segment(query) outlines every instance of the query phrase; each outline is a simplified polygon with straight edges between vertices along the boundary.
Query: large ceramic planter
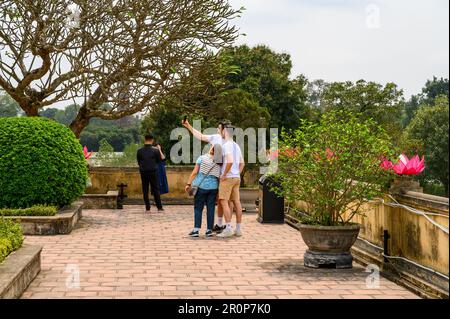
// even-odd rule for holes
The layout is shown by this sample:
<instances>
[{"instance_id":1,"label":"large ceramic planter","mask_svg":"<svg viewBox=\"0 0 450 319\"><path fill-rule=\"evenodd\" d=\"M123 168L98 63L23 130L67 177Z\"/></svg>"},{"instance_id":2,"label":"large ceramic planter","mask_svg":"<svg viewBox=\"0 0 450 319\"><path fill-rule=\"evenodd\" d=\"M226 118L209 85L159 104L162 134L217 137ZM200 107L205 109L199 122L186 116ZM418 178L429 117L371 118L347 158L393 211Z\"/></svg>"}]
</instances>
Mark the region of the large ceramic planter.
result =
<instances>
[{"instance_id":1,"label":"large ceramic planter","mask_svg":"<svg viewBox=\"0 0 450 319\"><path fill-rule=\"evenodd\" d=\"M304 257L304 264L306 267L317 268L338 268L336 269L352 268L352 264L353 258L350 252L350 249L357 239L360 229L360 225L355 224L347 226L322 226L300 225L299 228L303 239L308 248Z\"/></svg>"}]
</instances>

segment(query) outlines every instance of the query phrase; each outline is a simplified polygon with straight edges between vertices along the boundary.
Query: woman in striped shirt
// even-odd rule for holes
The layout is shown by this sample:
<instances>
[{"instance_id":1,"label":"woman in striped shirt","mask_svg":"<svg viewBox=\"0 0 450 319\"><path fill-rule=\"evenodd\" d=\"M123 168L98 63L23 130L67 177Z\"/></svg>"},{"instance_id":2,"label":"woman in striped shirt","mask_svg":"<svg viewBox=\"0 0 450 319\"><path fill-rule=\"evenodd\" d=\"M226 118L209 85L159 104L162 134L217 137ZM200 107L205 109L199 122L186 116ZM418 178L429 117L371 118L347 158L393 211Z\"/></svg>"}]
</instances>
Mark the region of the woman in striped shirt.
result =
<instances>
[{"instance_id":1,"label":"woman in striped shirt","mask_svg":"<svg viewBox=\"0 0 450 319\"><path fill-rule=\"evenodd\" d=\"M196 186L198 189L194 197L194 228L189 235L191 237L199 237L199 232L201 228L202 220L202 214L205 204L207 208L207 226L206 237L213 237L213 232L212 231L214 224L215 209L216 199L218 192L220 172L221 171L222 155L221 145L217 144L210 148L209 153L201 156L197 159L196 164L190 176L185 189L187 193L191 186Z\"/></svg>"}]
</instances>

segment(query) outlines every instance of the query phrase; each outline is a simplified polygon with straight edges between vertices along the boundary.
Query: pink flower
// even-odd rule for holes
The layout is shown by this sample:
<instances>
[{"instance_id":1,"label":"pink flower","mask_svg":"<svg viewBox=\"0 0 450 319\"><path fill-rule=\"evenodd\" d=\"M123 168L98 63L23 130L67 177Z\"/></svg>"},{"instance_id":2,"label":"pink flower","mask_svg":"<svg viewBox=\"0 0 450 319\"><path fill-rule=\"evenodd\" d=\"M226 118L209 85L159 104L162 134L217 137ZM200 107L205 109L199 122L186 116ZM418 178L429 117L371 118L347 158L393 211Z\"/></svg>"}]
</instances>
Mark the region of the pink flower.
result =
<instances>
[{"instance_id":1,"label":"pink flower","mask_svg":"<svg viewBox=\"0 0 450 319\"><path fill-rule=\"evenodd\" d=\"M88 153L88 150L86 146L84 146L83 150L85 159L89 159L92 155L92 152Z\"/></svg>"},{"instance_id":2,"label":"pink flower","mask_svg":"<svg viewBox=\"0 0 450 319\"><path fill-rule=\"evenodd\" d=\"M284 153L285 153L285 155L289 157L293 157L295 156L297 152L293 149L286 149Z\"/></svg>"},{"instance_id":3,"label":"pink flower","mask_svg":"<svg viewBox=\"0 0 450 319\"><path fill-rule=\"evenodd\" d=\"M330 160L334 157L334 153L333 150L332 152L330 148L326 148L326 151L325 151L327 159Z\"/></svg>"},{"instance_id":4,"label":"pink flower","mask_svg":"<svg viewBox=\"0 0 450 319\"><path fill-rule=\"evenodd\" d=\"M420 159L418 155L416 155L410 159L404 154L402 154L399 161L393 168L394 171L399 175L417 175L421 173L425 169L425 165L424 163L425 161L423 156L421 160Z\"/></svg>"},{"instance_id":5,"label":"pink flower","mask_svg":"<svg viewBox=\"0 0 450 319\"><path fill-rule=\"evenodd\" d=\"M276 160L279 156L279 150L272 150L274 151L269 151L269 160L272 161Z\"/></svg>"},{"instance_id":6,"label":"pink flower","mask_svg":"<svg viewBox=\"0 0 450 319\"><path fill-rule=\"evenodd\" d=\"M392 162L384 158L380 166L381 168L386 170L390 170L394 168L394 166Z\"/></svg>"}]
</instances>

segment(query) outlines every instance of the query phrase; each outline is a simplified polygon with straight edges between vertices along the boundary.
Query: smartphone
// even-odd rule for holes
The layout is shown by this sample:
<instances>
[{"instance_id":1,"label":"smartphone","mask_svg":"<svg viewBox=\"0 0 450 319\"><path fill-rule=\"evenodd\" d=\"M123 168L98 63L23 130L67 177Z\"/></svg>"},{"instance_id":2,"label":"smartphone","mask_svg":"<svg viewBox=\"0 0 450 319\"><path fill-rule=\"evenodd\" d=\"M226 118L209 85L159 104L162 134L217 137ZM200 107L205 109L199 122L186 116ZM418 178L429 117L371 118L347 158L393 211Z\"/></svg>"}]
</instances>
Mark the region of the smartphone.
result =
<instances>
[{"instance_id":1,"label":"smartphone","mask_svg":"<svg viewBox=\"0 0 450 319\"><path fill-rule=\"evenodd\" d=\"M186 123L187 119L187 116L184 116L183 120L183 124Z\"/></svg>"}]
</instances>

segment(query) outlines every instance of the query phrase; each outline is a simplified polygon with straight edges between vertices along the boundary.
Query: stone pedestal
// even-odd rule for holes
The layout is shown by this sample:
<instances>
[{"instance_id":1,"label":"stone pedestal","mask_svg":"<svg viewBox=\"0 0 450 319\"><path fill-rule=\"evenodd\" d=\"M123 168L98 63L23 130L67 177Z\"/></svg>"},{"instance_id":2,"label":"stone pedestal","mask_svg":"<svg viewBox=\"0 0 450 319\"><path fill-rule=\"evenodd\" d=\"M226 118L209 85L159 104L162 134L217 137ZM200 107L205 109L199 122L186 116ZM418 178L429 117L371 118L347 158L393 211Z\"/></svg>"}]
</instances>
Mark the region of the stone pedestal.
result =
<instances>
[{"instance_id":1,"label":"stone pedestal","mask_svg":"<svg viewBox=\"0 0 450 319\"><path fill-rule=\"evenodd\" d=\"M353 258L350 252L340 253L335 253L315 252L307 250L304 256L304 266L311 268L326 268L345 269L352 268L352 264Z\"/></svg>"},{"instance_id":2,"label":"stone pedestal","mask_svg":"<svg viewBox=\"0 0 450 319\"><path fill-rule=\"evenodd\" d=\"M390 189L390 193L393 194L404 194L407 192L411 191L421 193L423 193L423 189L417 181L413 180L411 176L398 176L400 177L396 177L391 185Z\"/></svg>"}]
</instances>

